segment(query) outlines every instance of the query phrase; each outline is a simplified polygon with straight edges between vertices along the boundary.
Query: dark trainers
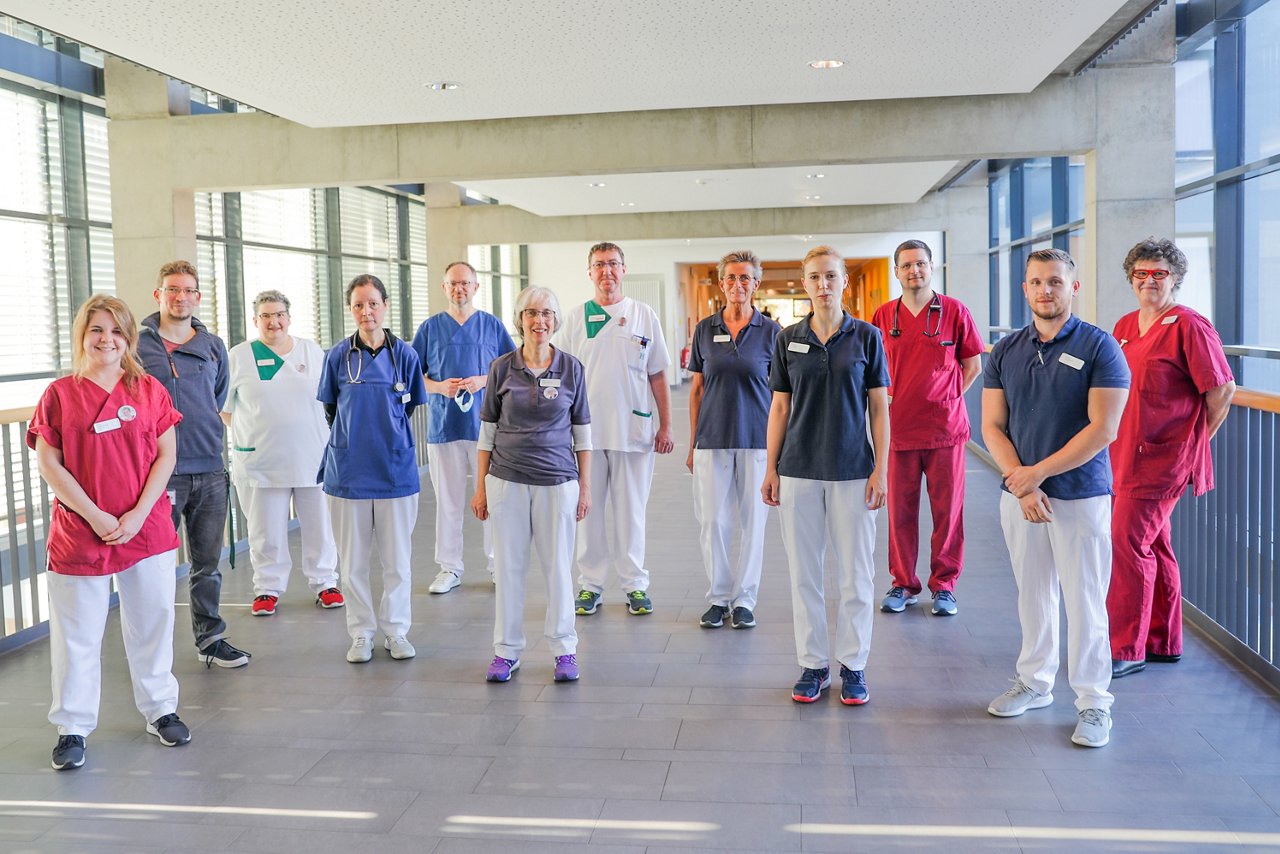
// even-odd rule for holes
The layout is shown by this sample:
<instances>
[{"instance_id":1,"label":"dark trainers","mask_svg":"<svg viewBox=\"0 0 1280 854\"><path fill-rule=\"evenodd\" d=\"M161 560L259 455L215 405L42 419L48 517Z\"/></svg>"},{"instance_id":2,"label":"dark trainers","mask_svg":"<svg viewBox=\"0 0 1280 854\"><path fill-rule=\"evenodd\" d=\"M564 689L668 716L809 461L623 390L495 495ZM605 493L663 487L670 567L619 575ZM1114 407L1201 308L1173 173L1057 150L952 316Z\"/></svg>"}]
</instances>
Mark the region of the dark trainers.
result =
<instances>
[{"instance_id":1,"label":"dark trainers","mask_svg":"<svg viewBox=\"0 0 1280 854\"><path fill-rule=\"evenodd\" d=\"M54 770L68 770L81 767L85 760L85 738L77 735L61 735L58 740L56 745L52 752L52 760L51 765Z\"/></svg>"},{"instance_id":2,"label":"dark trainers","mask_svg":"<svg viewBox=\"0 0 1280 854\"><path fill-rule=\"evenodd\" d=\"M256 597L252 603L251 616L267 616L274 615L279 597L265 594Z\"/></svg>"},{"instance_id":3,"label":"dark trainers","mask_svg":"<svg viewBox=\"0 0 1280 854\"><path fill-rule=\"evenodd\" d=\"M944 616L952 616L956 615L958 610L955 598L951 591L945 590L940 590L933 594L933 605L931 611L933 615Z\"/></svg>"},{"instance_id":4,"label":"dark trainers","mask_svg":"<svg viewBox=\"0 0 1280 854\"><path fill-rule=\"evenodd\" d=\"M169 747L176 746L188 743L191 737L188 727L181 721L176 713L170 713L147 725L146 730L149 734L157 736L162 744Z\"/></svg>"},{"instance_id":5,"label":"dark trainers","mask_svg":"<svg viewBox=\"0 0 1280 854\"><path fill-rule=\"evenodd\" d=\"M579 615L590 615L595 614L602 594L584 589L580 590L575 599L575 613Z\"/></svg>"},{"instance_id":6,"label":"dark trainers","mask_svg":"<svg viewBox=\"0 0 1280 854\"><path fill-rule=\"evenodd\" d=\"M636 615L644 615L652 613L653 608L650 598L646 595L646 591L636 590L627 594L628 605L629 613Z\"/></svg>"},{"instance_id":7,"label":"dark trainers","mask_svg":"<svg viewBox=\"0 0 1280 854\"><path fill-rule=\"evenodd\" d=\"M830 672L828 667L818 669L804 668L800 678L793 687L792 699L797 702L806 703L812 703L819 699L822 691L830 687Z\"/></svg>"},{"instance_id":8,"label":"dark trainers","mask_svg":"<svg viewBox=\"0 0 1280 854\"><path fill-rule=\"evenodd\" d=\"M198 651L198 659L206 664L207 668L211 668L215 664L224 668L234 668L246 665L251 657L250 653L236 648L224 639L220 639Z\"/></svg>"},{"instance_id":9,"label":"dark trainers","mask_svg":"<svg viewBox=\"0 0 1280 854\"><path fill-rule=\"evenodd\" d=\"M579 679L579 670L576 659L576 655L570 654L555 657L554 681L558 682L575 681Z\"/></svg>"},{"instance_id":10,"label":"dark trainers","mask_svg":"<svg viewBox=\"0 0 1280 854\"><path fill-rule=\"evenodd\" d=\"M869 694L865 683L864 670L853 671L841 664L840 674L842 679L841 702L846 705L860 705L869 702Z\"/></svg>"},{"instance_id":11,"label":"dark trainers","mask_svg":"<svg viewBox=\"0 0 1280 854\"><path fill-rule=\"evenodd\" d=\"M741 606L733 608L731 620L732 629L742 629L751 628L756 625L753 613L750 609Z\"/></svg>"},{"instance_id":12,"label":"dark trainers","mask_svg":"<svg viewBox=\"0 0 1280 854\"><path fill-rule=\"evenodd\" d=\"M519 669L520 665L520 661L506 659L499 656L495 656L488 669L486 677L487 681L492 682L506 682L510 680L513 673Z\"/></svg>"},{"instance_id":13,"label":"dark trainers","mask_svg":"<svg viewBox=\"0 0 1280 854\"><path fill-rule=\"evenodd\" d=\"M904 587L894 586L888 592L882 602L881 611L892 613L902 613L907 606L916 604L918 600L914 595L908 593Z\"/></svg>"},{"instance_id":14,"label":"dark trainers","mask_svg":"<svg viewBox=\"0 0 1280 854\"><path fill-rule=\"evenodd\" d=\"M700 625L705 628L718 628L723 626L724 620L729 613L729 608L725 606L712 604L708 609L701 617L700 621Z\"/></svg>"}]
</instances>

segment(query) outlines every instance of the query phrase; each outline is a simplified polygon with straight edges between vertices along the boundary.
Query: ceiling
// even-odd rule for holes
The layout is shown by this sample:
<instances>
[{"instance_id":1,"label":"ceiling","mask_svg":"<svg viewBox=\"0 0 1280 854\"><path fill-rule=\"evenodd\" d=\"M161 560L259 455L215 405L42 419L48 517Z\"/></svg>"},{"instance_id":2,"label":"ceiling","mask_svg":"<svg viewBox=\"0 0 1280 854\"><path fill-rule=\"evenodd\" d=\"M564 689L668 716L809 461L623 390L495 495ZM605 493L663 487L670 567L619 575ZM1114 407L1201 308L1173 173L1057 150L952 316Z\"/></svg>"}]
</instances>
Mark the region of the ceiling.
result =
<instances>
[{"instance_id":1,"label":"ceiling","mask_svg":"<svg viewBox=\"0 0 1280 854\"><path fill-rule=\"evenodd\" d=\"M1119 33L1149 3L1141 0L988 0L966 4L948 0L615 0L591 4L567 0L515 3L508 0L332 0L323 4L172 0L4 0L5 12L56 33L303 125L325 127L455 121L679 108L935 97L1027 92ZM913 202L960 165L950 161L895 164L468 182L467 188L543 215L560 215ZM843 59L840 69L814 70L811 60ZM429 85L443 80L460 84L453 91L433 91ZM803 176L818 172L828 176L816 182Z\"/></svg>"}]
</instances>

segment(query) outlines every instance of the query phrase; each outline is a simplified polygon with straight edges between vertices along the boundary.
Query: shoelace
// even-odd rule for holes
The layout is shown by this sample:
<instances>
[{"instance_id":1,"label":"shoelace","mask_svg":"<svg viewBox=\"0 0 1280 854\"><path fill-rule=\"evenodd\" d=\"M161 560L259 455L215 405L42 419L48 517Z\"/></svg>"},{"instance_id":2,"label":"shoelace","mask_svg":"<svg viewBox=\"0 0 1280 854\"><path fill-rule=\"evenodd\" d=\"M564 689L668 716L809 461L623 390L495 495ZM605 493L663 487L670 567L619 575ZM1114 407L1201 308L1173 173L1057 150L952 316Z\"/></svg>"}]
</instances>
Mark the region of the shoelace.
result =
<instances>
[{"instance_id":1,"label":"shoelace","mask_svg":"<svg viewBox=\"0 0 1280 854\"><path fill-rule=\"evenodd\" d=\"M944 600L955 601L953 594L949 591L943 590L936 593L933 598L936 600Z\"/></svg>"},{"instance_id":2,"label":"shoelace","mask_svg":"<svg viewBox=\"0 0 1280 854\"><path fill-rule=\"evenodd\" d=\"M56 747L57 750L62 750L71 746L83 746L83 737L72 735L63 735L59 737Z\"/></svg>"},{"instance_id":3,"label":"shoelace","mask_svg":"<svg viewBox=\"0 0 1280 854\"><path fill-rule=\"evenodd\" d=\"M1103 724L1106 713L1099 709L1090 708L1080 712L1079 716L1084 723L1095 725L1101 725Z\"/></svg>"},{"instance_id":4,"label":"shoelace","mask_svg":"<svg viewBox=\"0 0 1280 854\"><path fill-rule=\"evenodd\" d=\"M1012 688L1005 692L1005 695L1011 697L1018 696L1024 693L1035 693L1019 678L1010 681L1014 684Z\"/></svg>"},{"instance_id":5,"label":"shoelace","mask_svg":"<svg viewBox=\"0 0 1280 854\"><path fill-rule=\"evenodd\" d=\"M557 665L576 665L576 654L568 654L570 655L558 656L556 660Z\"/></svg>"},{"instance_id":6,"label":"shoelace","mask_svg":"<svg viewBox=\"0 0 1280 854\"><path fill-rule=\"evenodd\" d=\"M221 646L224 642L220 640L211 645L204 654L204 657L207 669L211 669L216 655Z\"/></svg>"},{"instance_id":7,"label":"shoelace","mask_svg":"<svg viewBox=\"0 0 1280 854\"><path fill-rule=\"evenodd\" d=\"M898 586L894 586L888 591L887 596L899 597L906 599L907 595L904 587Z\"/></svg>"},{"instance_id":8,"label":"shoelace","mask_svg":"<svg viewBox=\"0 0 1280 854\"><path fill-rule=\"evenodd\" d=\"M178 721L177 714L171 713L163 716L156 720L153 725L158 731L168 726L172 723Z\"/></svg>"}]
</instances>

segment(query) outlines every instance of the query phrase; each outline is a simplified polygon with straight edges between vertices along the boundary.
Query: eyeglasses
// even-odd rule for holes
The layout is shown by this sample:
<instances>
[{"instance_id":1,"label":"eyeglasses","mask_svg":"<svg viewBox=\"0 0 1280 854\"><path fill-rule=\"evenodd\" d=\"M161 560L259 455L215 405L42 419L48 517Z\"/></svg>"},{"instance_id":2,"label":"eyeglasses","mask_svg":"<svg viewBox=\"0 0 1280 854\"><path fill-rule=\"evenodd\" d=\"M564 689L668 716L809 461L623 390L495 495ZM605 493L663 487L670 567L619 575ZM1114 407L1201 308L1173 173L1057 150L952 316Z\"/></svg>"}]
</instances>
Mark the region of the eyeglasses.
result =
<instances>
[{"instance_id":1,"label":"eyeglasses","mask_svg":"<svg viewBox=\"0 0 1280 854\"><path fill-rule=\"evenodd\" d=\"M1149 277L1158 282L1165 280L1172 272L1168 270L1155 270L1134 268L1131 274L1133 279L1140 281L1144 281Z\"/></svg>"},{"instance_id":2,"label":"eyeglasses","mask_svg":"<svg viewBox=\"0 0 1280 854\"><path fill-rule=\"evenodd\" d=\"M261 320L268 322L274 320L279 321L288 317L289 312L286 310L272 313L260 313L256 316Z\"/></svg>"},{"instance_id":3,"label":"eyeglasses","mask_svg":"<svg viewBox=\"0 0 1280 854\"><path fill-rule=\"evenodd\" d=\"M748 285L755 281L755 277L749 274L736 275L734 274L730 274L723 277L723 281L729 284L733 284L740 283L744 285Z\"/></svg>"},{"instance_id":4,"label":"eyeglasses","mask_svg":"<svg viewBox=\"0 0 1280 854\"><path fill-rule=\"evenodd\" d=\"M446 280L443 284L447 287L471 287L476 285L476 283L472 281L466 280L455 281L451 280Z\"/></svg>"},{"instance_id":5,"label":"eyeglasses","mask_svg":"<svg viewBox=\"0 0 1280 854\"><path fill-rule=\"evenodd\" d=\"M201 292L195 288L183 288L167 286L162 289L165 294L171 296L180 296L190 298L197 295Z\"/></svg>"},{"instance_id":6,"label":"eyeglasses","mask_svg":"<svg viewBox=\"0 0 1280 854\"><path fill-rule=\"evenodd\" d=\"M591 269L598 271L607 268L613 270L617 270L625 265L620 261L614 260L609 260L607 261L595 261L590 264Z\"/></svg>"},{"instance_id":7,"label":"eyeglasses","mask_svg":"<svg viewBox=\"0 0 1280 854\"><path fill-rule=\"evenodd\" d=\"M556 314L554 310L548 309L524 309L521 314L525 319L532 320L538 319L553 320Z\"/></svg>"}]
</instances>

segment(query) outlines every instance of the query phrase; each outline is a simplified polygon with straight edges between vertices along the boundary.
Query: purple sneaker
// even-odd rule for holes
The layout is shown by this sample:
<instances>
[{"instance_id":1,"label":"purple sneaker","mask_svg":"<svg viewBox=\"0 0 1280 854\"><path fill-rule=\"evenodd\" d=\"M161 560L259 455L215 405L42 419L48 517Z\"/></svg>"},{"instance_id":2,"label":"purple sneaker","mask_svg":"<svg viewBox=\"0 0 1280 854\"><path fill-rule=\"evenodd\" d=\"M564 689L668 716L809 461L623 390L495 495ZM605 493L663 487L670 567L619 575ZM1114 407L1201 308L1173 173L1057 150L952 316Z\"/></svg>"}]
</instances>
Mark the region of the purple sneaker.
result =
<instances>
[{"instance_id":1,"label":"purple sneaker","mask_svg":"<svg viewBox=\"0 0 1280 854\"><path fill-rule=\"evenodd\" d=\"M520 665L519 660L511 660L503 658L499 656L495 656L488 669L487 676L487 681L492 682L506 682L510 680L513 673L519 669Z\"/></svg>"},{"instance_id":2,"label":"purple sneaker","mask_svg":"<svg viewBox=\"0 0 1280 854\"><path fill-rule=\"evenodd\" d=\"M575 681L579 679L579 669L577 663L575 654L556 656L555 662L554 681L558 682Z\"/></svg>"}]
</instances>

